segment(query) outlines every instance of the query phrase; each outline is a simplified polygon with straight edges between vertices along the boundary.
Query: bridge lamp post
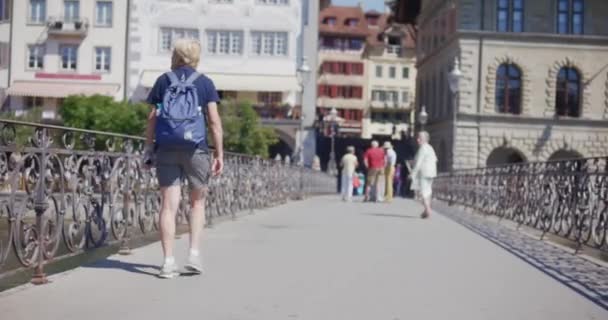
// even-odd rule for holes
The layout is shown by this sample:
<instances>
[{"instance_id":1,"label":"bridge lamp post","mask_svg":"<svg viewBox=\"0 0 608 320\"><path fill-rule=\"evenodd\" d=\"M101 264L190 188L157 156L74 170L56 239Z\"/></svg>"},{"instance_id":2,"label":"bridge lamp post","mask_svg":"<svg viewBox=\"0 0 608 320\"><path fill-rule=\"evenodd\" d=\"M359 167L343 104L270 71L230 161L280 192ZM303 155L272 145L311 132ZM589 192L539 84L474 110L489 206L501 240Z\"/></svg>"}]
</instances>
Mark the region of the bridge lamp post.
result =
<instances>
[{"instance_id":1,"label":"bridge lamp post","mask_svg":"<svg viewBox=\"0 0 608 320\"><path fill-rule=\"evenodd\" d=\"M425 130L425 125L426 125L428 121L428 117L429 117L425 106L423 105L420 112L418 116L418 120L421 125L421 130Z\"/></svg>"},{"instance_id":2,"label":"bridge lamp post","mask_svg":"<svg viewBox=\"0 0 608 320\"><path fill-rule=\"evenodd\" d=\"M297 161L298 161L298 165L303 166L304 164L304 153L303 146L305 138L304 135L304 123L305 119L304 108L304 92L305 86L308 82L311 74L311 70L307 63L307 58L304 56L302 59L302 64L298 68L296 73L299 86L300 86L301 102L299 135L298 138L298 148L297 152L298 156Z\"/></svg>"},{"instance_id":3,"label":"bridge lamp post","mask_svg":"<svg viewBox=\"0 0 608 320\"><path fill-rule=\"evenodd\" d=\"M452 70L448 75L448 82L450 90L452 93L452 122L453 120L452 129L452 169L455 155L455 145L456 129L458 106L458 95L460 91L461 81L463 75L460 69L458 58L456 57L454 62L454 66Z\"/></svg>"},{"instance_id":4,"label":"bridge lamp post","mask_svg":"<svg viewBox=\"0 0 608 320\"><path fill-rule=\"evenodd\" d=\"M338 112L335 107L331 109L329 116L330 133L331 143L331 147L330 158L328 164L328 173L332 175L338 174L337 173L336 159L335 152L335 137L336 133L337 121Z\"/></svg>"}]
</instances>

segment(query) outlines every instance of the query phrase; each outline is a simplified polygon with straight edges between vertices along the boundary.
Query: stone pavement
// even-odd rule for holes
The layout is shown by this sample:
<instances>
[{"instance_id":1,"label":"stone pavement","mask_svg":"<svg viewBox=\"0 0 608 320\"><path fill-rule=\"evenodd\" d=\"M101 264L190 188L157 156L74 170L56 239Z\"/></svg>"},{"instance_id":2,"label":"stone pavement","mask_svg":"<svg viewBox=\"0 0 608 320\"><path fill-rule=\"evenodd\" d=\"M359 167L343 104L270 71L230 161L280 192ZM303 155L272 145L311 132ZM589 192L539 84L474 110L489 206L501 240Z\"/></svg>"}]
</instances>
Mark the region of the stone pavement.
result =
<instances>
[{"instance_id":1,"label":"stone pavement","mask_svg":"<svg viewBox=\"0 0 608 320\"><path fill-rule=\"evenodd\" d=\"M408 200L398 200L391 204L340 203L335 197L320 197L267 210L230 222L222 223L207 231L204 248L206 272L203 276L161 280L153 276L161 259L160 247L157 243L135 250L131 256L113 256L98 263L55 276L51 284L39 287L26 286L0 293L0 318L13 320L28 319L147 319L273 320L278 319L347 320L461 319L472 320L608 319L608 310L601 304L527 262L497 242L480 236L481 232L440 215L426 221L418 219L420 205ZM177 241L180 252L186 254L187 236Z\"/></svg>"}]
</instances>

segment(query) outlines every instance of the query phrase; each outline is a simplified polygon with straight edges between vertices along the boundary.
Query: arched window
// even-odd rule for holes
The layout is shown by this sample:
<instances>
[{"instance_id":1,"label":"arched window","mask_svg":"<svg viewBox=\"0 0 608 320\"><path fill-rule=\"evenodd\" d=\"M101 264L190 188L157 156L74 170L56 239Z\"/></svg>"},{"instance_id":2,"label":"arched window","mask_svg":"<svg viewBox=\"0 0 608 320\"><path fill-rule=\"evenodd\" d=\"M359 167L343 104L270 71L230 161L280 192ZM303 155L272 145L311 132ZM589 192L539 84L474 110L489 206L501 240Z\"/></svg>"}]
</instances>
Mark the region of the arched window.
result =
<instances>
[{"instance_id":1,"label":"arched window","mask_svg":"<svg viewBox=\"0 0 608 320\"><path fill-rule=\"evenodd\" d=\"M580 111L581 95L581 90L580 73L574 68L564 67L558 72L556 91L556 114L560 116L579 117L581 113Z\"/></svg>"},{"instance_id":2,"label":"arched window","mask_svg":"<svg viewBox=\"0 0 608 320\"><path fill-rule=\"evenodd\" d=\"M522 74L519 68L513 64L501 64L497 70L496 83L496 104L498 112L502 113L521 114L521 109L522 79L521 81Z\"/></svg>"}]
</instances>

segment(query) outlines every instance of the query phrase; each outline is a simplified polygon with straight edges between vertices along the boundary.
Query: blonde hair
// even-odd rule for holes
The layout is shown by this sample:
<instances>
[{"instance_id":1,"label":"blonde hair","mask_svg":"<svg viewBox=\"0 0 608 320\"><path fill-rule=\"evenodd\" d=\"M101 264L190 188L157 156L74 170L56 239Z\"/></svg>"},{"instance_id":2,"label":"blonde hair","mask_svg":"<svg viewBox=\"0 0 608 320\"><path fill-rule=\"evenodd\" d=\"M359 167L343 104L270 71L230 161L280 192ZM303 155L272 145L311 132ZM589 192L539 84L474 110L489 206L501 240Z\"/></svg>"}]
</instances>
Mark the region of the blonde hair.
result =
<instances>
[{"instance_id":1,"label":"blonde hair","mask_svg":"<svg viewBox=\"0 0 608 320\"><path fill-rule=\"evenodd\" d=\"M174 48L172 54L172 64L171 69L173 69L184 66L189 66L196 69L200 60L201 48L200 42L196 40L190 39L179 39L175 41Z\"/></svg>"}]
</instances>

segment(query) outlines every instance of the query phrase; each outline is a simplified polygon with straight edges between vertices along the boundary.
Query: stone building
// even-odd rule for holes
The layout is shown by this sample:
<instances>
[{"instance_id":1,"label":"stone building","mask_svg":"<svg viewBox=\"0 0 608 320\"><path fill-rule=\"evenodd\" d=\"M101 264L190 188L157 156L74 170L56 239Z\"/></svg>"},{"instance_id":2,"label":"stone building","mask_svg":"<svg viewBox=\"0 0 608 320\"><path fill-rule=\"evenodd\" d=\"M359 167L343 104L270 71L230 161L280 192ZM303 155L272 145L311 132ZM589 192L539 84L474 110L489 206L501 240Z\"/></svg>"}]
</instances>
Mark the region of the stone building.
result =
<instances>
[{"instance_id":1,"label":"stone building","mask_svg":"<svg viewBox=\"0 0 608 320\"><path fill-rule=\"evenodd\" d=\"M429 114L429 120L426 126L432 137L432 142L438 153L441 169L476 167L513 162L599 156L608 154L608 0L423 0L419 18L418 50L417 107L419 111L424 105ZM448 76L457 61L462 72L459 91L452 93L448 85Z\"/></svg>"}]
</instances>

